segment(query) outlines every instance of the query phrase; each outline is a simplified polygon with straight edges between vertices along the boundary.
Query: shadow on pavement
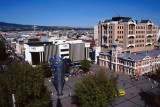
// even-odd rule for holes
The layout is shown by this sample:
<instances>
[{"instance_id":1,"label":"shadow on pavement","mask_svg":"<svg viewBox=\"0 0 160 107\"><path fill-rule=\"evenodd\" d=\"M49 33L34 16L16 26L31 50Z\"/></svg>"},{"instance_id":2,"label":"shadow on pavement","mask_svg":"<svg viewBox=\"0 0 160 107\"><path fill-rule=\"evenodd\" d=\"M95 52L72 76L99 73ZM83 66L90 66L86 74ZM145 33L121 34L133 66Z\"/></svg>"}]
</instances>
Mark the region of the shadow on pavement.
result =
<instances>
[{"instance_id":1,"label":"shadow on pavement","mask_svg":"<svg viewBox=\"0 0 160 107\"><path fill-rule=\"evenodd\" d=\"M152 93L142 91L142 92L138 94L141 96L141 100L143 100L146 106L147 107L159 107L157 106L156 106L155 101L155 97L157 96Z\"/></svg>"}]
</instances>

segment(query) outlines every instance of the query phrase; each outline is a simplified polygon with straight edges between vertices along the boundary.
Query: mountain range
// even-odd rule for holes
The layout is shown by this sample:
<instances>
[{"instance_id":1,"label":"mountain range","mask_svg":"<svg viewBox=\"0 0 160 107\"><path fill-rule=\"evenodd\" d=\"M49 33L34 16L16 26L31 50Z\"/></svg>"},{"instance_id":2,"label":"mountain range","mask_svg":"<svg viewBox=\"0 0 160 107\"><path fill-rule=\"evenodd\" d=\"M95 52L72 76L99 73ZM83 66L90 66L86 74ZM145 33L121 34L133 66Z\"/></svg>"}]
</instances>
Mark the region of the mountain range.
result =
<instances>
[{"instance_id":1,"label":"mountain range","mask_svg":"<svg viewBox=\"0 0 160 107\"><path fill-rule=\"evenodd\" d=\"M30 25L16 24L12 23L0 22L0 31L33 31L34 30L34 26L36 26L36 30L38 31L49 30L91 30L94 28L78 28L74 27L60 26L46 26L34 25Z\"/></svg>"}]
</instances>

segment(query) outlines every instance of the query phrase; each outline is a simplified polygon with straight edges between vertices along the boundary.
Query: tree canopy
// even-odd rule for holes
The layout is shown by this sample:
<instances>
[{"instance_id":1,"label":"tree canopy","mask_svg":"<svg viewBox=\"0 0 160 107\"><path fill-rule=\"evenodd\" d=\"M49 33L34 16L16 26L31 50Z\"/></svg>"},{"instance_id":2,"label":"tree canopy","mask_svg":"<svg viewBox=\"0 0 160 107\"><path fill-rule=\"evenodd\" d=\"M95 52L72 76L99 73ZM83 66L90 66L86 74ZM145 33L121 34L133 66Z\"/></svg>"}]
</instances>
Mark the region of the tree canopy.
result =
<instances>
[{"instance_id":1,"label":"tree canopy","mask_svg":"<svg viewBox=\"0 0 160 107\"><path fill-rule=\"evenodd\" d=\"M46 62L45 62L41 64L42 68L44 71L44 75L47 79L48 78L52 76L51 66Z\"/></svg>"},{"instance_id":2,"label":"tree canopy","mask_svg":"<svg viewBox=\"0 0 160 107\"><path fill-rule=\"evenodd\" d=\"M13 104L12 99L12 94L15 94L16 106L19 107L47 107L50 101L50 93L46 88L44 85L44 70L41 68L34 68L31 66L29 64L16 61L12 63L8 67L8 69L3 72L1 77L0 78L0 107L12 107Z\"/></svg>"},{"instance_id":3,"label":"tree canopy","mask_svg":"<svg viewBox=\"0 0 160 107\"><path fill-rule=\"evenodd\" d=\"M1 41L0 42L0 61L4 61L6 58L7 57L6 50L4 43Z\"/></svg>"},{"instance_id":4,"label":"tree canopy","mask_svg":"<svg viewBox=\"0 0 160 107\"><path fill-rule=\"evenodd\" d=\"M87 70L91 67L91 66L88 60L87 59L83 59L85 60L82 60L80 64L82 69L86 71Z\"/></svg>"},{"instance_id":5,"label":"tree canopy","mask_svg":"<svg viewBox=\"0 0 160 107\"><path fill-rule=\"evenodd\" d=\"M104 107L115 99L117 95L117 78L119 77L111 75L113 76L110 77L112 78L108 78L103 70L102 70L98 72L99 73L89 75L82 77L80 81L79 82L75 84L75 91L74 89L75 94L73 99L76 104L83 107Z\"/></svg>"}]
</instances>

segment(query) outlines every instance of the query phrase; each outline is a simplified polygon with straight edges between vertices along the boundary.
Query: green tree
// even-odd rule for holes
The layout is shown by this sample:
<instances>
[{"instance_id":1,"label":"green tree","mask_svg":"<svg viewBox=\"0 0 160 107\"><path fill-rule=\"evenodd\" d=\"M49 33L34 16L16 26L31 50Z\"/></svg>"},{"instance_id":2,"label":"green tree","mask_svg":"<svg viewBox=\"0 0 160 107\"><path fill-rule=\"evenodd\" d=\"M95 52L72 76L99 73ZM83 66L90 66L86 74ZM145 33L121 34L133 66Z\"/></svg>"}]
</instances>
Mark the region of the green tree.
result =
<instances>
[{"instance_id":1,"label":"green tree","mask_svg":"<svg viewBox=\"0 0 160 107\"><path fill-rule=\"evenodd\" d=\"M47 63L45 62L41 64L42 68L44 71L44 75L47 79L48 78L52 76L51 66Z\"/></svg>"},{"instance_id":2,"label":"green tree","mask_svg":"<svg viewBox=\"0 0 160 107\"><path fill-rule=\"evenodd\" d=\"M12 63L11 63L7 70L4 72L3 72L1 77L0 78L0 107L12 107L13 104L12 99L12 94L15 94L16 104L17 107L47 107L50 101L50 93L46 88L44 85L44 70L41 68L34 68L31 66L29 64L16 61Z\"/></svg>"},{"instance_id":3,"label":"green tree","mask_svg":"<svg viewBox=\"0 0 160 107\"><path fill-rule=\"evenodd\" d=\"M6 58L7 57L6 50L4 43L1 41L0 42L0 61L4 61Z\"/></svg>"},{"instance_id":4,"label":"green tree","mask_svg":"<svg viewBox=\"0 0 160 107\"><path fill-rule=\"evenodd\" d=\"M65 73L69 73L70 67L69 63L68 65L67 63L66 66L65 71L66 69Z\"/></svg>"},{"instance_id":5,"label":"green tree","mask_svg":"<svg viewBox=\"0 0 160 107\"><path fill-rule=\"evenodd\" d=\"M82 77L80 81L79 82L75 84L75 91L74 89L75 94L73 100L77 105L84 107L104 107L111 102L116 99L117 93L116 88L117 90L117 82L116 82L118 77L116 75L116 77L112 75L111 78L108 78L103 70L102 70L95 74L89 75Z\"/></svg>"},{"instance_id":6,"label":"green tree","mask_svg":"<svg viewBox=\"0 0 160 107\"><path fill-rule=\"evenodd\" d=\"M85 71L88 71L91 66L88 60L87 59L83 59L85 60L82 60L80 64L82 69Z\"/></svg>"},{"instance_id":7,"label":"green tree","mask_svg":"<svg viewBox=\"0 0 160 107\"><path fill-rule=\"evenodd\" d=\"M156 78L157 76L156 80L157 78L159 82L160 78L160 67L158 67L158 69L156 71Z\"/></svg>"}]
</instances>

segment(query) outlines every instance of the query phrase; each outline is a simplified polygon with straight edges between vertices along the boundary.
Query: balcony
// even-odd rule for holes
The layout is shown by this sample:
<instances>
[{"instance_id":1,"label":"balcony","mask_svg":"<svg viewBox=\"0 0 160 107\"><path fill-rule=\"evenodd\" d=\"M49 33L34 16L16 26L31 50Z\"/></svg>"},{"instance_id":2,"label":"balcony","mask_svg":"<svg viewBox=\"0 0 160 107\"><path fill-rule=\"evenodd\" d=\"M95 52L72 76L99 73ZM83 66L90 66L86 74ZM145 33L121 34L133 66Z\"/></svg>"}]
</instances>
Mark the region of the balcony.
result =
<instances>
[{"instance_id":1,"label":"balcony","mask_svg":"<svg viewBox=\"0 0 160 107\"><path fill-rule=\"evenodd\" d=\"M109 37L109 35L107 34L103 34L102 37Z\"/></svg>"},{"instance_id":2,"label":"balcony","mask_svg":"<svg viewBox=\"0 0 160 107\"><path fill-rule=\"evenodd\" d=\"M101 45L105 46L109 46L109 44L108 43L104 43Z\"/></svg>"},{"instance_id":3,"label":"balcony","mask_svg":"<svg viewBox=\"0 0 160 107\"><path fill-rule=\"evenodd\" d=\"M147 34L146 37L152 37L154 35L152 34Z\"/></svg>"},{"instance_id":4,"label":"balcony","mask_svg":"<svg viewBox=\"0 0 160 107\"><path fill-rule=\"evenodd\" d=\"M135 37L135 35L133 34L131 34L126 37L130 38L131 37Z\"/></svg>"},{"instance_id":5,"label":"balcony","mask_svg":"<svg viewBox=\"0 0 160 107\"><path fill-rule=\"evenodd\" d=\"M128 44L127 47L135 47L135 44Z\"/></svg>"},{"instance_id":6,"label":"balcony","mask_svg":"<svg viewBox=\"0 0 160 107\"><path fill-rule=\"evenodd\" d=\"M152 45L152 42L147 42L146 45Z\"/></svg>"}]
</instances>

